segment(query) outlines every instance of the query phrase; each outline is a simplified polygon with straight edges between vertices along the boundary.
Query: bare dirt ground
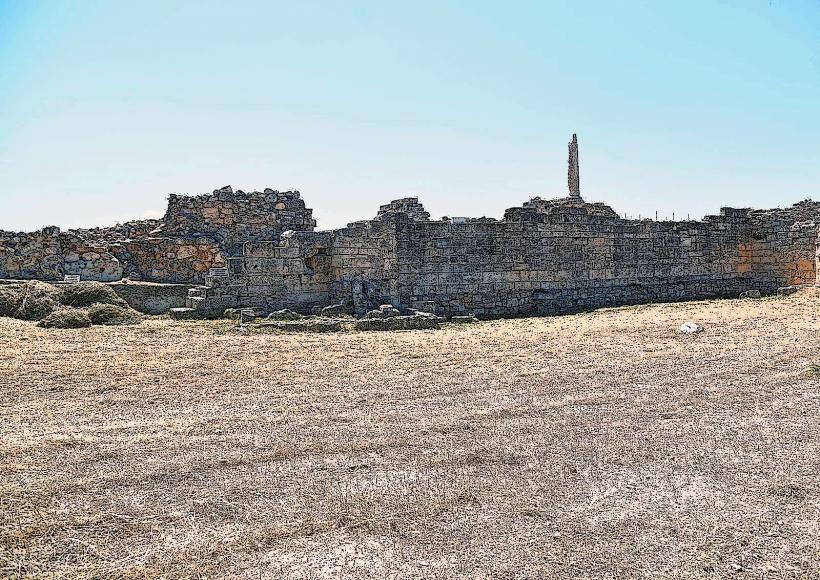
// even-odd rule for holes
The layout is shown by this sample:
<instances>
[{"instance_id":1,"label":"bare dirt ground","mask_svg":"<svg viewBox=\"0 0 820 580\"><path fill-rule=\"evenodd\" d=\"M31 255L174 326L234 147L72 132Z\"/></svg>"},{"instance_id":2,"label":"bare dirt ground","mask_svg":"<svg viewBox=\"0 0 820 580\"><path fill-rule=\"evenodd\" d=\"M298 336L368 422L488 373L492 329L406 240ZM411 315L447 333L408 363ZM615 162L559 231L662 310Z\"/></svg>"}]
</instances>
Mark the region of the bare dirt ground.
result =
<instances>
[{"instance_id":1,"label":"bare dirt ground","mask_svg":"<svg viewBox=\"0 0 820 580\"><path fill-rule=\"evenodd\" d=\"M629 307L564 317L499 321L427 331L314 335L238 334L226 322L177 323L157 318L136 326L47 331L25 322L0 318L0 575L37 577L440 578L820 578L820 380L810 367L820 361L820 298L812 288L790 297ZM676 331L688 319L705 325L703 333L686 336Z\"/></svg>"}]
</instances>

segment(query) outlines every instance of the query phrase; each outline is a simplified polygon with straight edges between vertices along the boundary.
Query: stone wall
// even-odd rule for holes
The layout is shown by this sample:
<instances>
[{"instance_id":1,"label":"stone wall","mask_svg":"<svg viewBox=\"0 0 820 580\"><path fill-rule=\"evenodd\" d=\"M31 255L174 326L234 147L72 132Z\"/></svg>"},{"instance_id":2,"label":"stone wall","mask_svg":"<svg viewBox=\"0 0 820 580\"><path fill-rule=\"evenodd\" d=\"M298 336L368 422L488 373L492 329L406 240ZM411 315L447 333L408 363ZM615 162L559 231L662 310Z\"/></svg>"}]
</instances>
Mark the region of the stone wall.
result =
<instances>
[{"instance_id":1,"label":"stone wall","mask_svg":"<svg viewBox=\"0 0 820 580\"><path fill-rule=\"evenodd\" d=\"M307 209L298 191L281 192L269 189L247 193L240 190L234 192L229 185L206 195L193 196L169 195L167 210L163 222L164 235L170 237L208 236L220 244L231 254L236 254L243 242L258 240L278 240L282 233L289 230L302 231L313 231L315 224L311 209Z\"/></svg>"},{"instance_id":2,"label":"stone wall","mask_svg":"<svg viewBox=\"0 0 820 580\"><path fill-rule=\"evenodd\" d=\"M128 240L108 246L122 265L123 276L136 280L172 283L203 283L208 270L213 267L221 267L226 265L226 251L215 241L205 236L184 238L154 237Z\"/></svg>"},{"instance_id":3,"label":"stone wall","mask_svg":"<svg viewBox=\"0 0 820 580\"><path fill-rule=\"evenodd\" d=\"M79 274L83 280L112 281L127 277L132 279L166 283L203 283L209 268L224 266L229 255L238 253L242 243L249 240L277 240L288 230L312 231L315 226L311 209L306 208L297 191L282 192L266 189L262 192L235 192L228 186L206 195L190 196L170 195L164 219L135 221L104 228L79 229L62 232L56 226L30 233L0 232L0 278L60 280L67 274Z\"/></svg>"},{"instance_id":4,"label":"stone wall","mask_svg":"<svg viewBox=\"0 0 820 580\"><path fill-rule=\"evenodd\" d=\"M383 206L377 218L329 232L295 232L278 243L246 244L244 256L231 258L231 278L220 287L207 289L214 313L223 307L252 306L265 310L284 308L306 311L317 305L345 303L356 315L384 303L449 315L470 313L485 317L560 313L605 306L716 297L734 297L751 288L769 294L781 286L813 280L816 230L814 219L820 218L820 203L804 202L782 210L760 211L724 208L719 216L709 216L699 221L664 222L622 219L607 205L586 203L575 197L556 200L535 199L505 213L504 219L429 220L417 200L409 198Z\"/></svg>"},{"instance_id":5,"label":"stone wall","mask_svg":"<svg viewBox=\"0 0 820 580\"><path fill-rule=\"evenodd\" d=\"M105 243L85 238L75 232L62 232L56 227L48 227L33 233L16 233L0 231L0 278L11 278L51 280L61 280L65 274L80 275L83 279L106 281L117 280L122 277L122 266L117 258Z\"/></svg>"},{"instance_id":6,"label":"stone wall","mask_svg":"<svg viewBox=\"0 0 820 580\"><path fill-rule=\"evenodd\" d=\"M31 233L0 232L0 278L34 278L59 281L66 274L79 274L82 279L108 281L124 278L164 283L207 284L194 292L196 306L214 315L229 307L253 306L265 311L287 308L303 311L338 303L358 315L385 303L443 314L474 314L485 317L556 313L623 304L729 296L754 288L768 294L785 285L812 283L815 278L815 251L820 203L807 201L777 210L723 209L720 215L692 221L625 220L606 204L585 202L578 196L549 200L534 198L505 212L503 219L445 218L434 221L416 198L403 198L382 206L374 218L331 231L314 231L315 221L297 192L235 192L228 186L205 196L171 196L164 219L132 222L111 227L61 231L55 226ZM210 268L229 265L229 278L208 278Z\"/></svg>"}]
</instances>

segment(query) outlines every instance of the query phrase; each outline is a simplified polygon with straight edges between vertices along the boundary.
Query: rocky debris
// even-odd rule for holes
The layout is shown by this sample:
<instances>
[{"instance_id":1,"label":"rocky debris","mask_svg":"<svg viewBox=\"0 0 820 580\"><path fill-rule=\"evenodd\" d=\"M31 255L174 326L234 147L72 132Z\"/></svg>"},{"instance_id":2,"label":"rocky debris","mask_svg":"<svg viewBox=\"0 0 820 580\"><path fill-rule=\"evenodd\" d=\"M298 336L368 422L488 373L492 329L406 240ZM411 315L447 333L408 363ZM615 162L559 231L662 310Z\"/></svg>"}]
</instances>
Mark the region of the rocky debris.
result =
<instances>
[{"instance_id":1,"label":"rocky debris","mask_svg":"<svg viewBox=\"0 0 820 580\"><path fill-rule=\"evenodd\" d=\"M781 287L777 289L777 296L788 296L793 294L797 292L802 288L798 285L793 285L791 286L787 286Z\"/></svg>"},{"instance_id":2,"label":"rocky debris","mask_svg":"<svg viewBox=\"0 0 820 580\"><path fill-rule=\"evenodd\" d=\"M389 304L380 305L378 309L372 310L367 312L362 318L369 319L389 318L393 317L400 316L401 312L393 306Z\"/></svg>"},{"instance_id":3,"label":"rocky debris","mask_svg":"<svg viewBox=\"0 0 820 580\"><path fill-rule=\"evenodd\" d=\"M385 331L434 329L438 328L443 319L434 315L419 313L420 314L394 316L387 318L365 318L358 320L354 323L354 329L361 331Z\"/></svg>"},{"instance_id":4,"label":"rocky debris","mask_svg":"<svg viewBox=\"0 0 820 580\"><path fill-rule=\"evenodd\" d=\"M349 314L349 309L347 305L343 304L333 304L320 309L320 315L326 317L339 316Z\"/></svg>"},{"instance_id":5,"label":"rocky debris","mask_svg":"<svg viewBox=\"0 0 820 580\"><path fill-rule=\"evenodd\" d=\"M92 322L87 313L83 310L75 308L61 308L53 312L45 317L36 324L44 328L72 329L79 328L86 328L91 326Z\"/></svg>"},{"instance_id":6,"label":"rocky debris","mask_svg":"<svg viewBox=\"0 0 820 580\"><path fill-rule=\"evenodd\" d=\"M451 323L462 324L466 324L478 322L478 319L473 315L467 315L465 316L451 316L449 320Z\"/></svg>"},{"instance_id":7,"label":"rocky debris","mask_svg":"<svg viewBox=\"0 0 820 580\"><path fill-rule=\"evenodd\" d=\"M248 324L254 321L257 318L253 309L241 309L239 315L239 324Z\"/></svg>"},{"instance_id":8,"label":"rocky debris","mask_svg":"<svg viewBox=\"0 0 820 580\"><path fill-rule=\"evenodd\" d=\"M739 298L744 299L754 299L761 298L761 292L756 289L753 289L742 292L739 296Z\"/></svg>"},{"instance_id":9,"label":"rocky debris","mask_svg":"<svg viewBox=\"0 0 820 580\"><path fill-rule=\"evenodd\" d=\"M192 308L182 307L177 307L175 308L170 308L168 312L171 319L176 320L186 320L201 319L202 317L196 310Z\"/></svg>"},{"instance_id":10,"label":"rocky debris","mask_svg":"<svg viewBox=\"0 0 820 580\"><path fill-rule=\"evenodd\" d=\"M88 310L87 314L92 323L98 325L128 325L137 324L142 321L142 316L136 311L129 307L123 307L110 304L102 304L98 303L91 306Z\"/></svg>"},{"instance_id":11,"label":"rocky debris","mask_svg":"<svg viewBox=\"0 0 820 580\"><path fill-rule=\"evenodd\" d=\"M307 318L302 320L285 320L260 323L256 328L263 330L277 330L287 332L337 332L342 330L342 321L325 318Z\"/></svg>"},{"instance_id":12,"label":"rocky debris","mask_svg":"<svg viewBox=\"0 0 820 580\"><path fill-rule=\"evenodd\" d=\"M284 321L299 320L305 317L298 313L288 309L282 309L270 313L267 317L268 320L273 321Z\"/></svg>"},{"instance_id":13,"label":"rocky debris","mask_svg":"<svg viewBox=\"0 0 820 580\"><path fill-rule=\"evenodd\" d=\"M702 326L696 323L690 321L683 324L678 329L680 333L687 334L692 334L701 332L704 328Z\"/></svg>"}]
</instances>

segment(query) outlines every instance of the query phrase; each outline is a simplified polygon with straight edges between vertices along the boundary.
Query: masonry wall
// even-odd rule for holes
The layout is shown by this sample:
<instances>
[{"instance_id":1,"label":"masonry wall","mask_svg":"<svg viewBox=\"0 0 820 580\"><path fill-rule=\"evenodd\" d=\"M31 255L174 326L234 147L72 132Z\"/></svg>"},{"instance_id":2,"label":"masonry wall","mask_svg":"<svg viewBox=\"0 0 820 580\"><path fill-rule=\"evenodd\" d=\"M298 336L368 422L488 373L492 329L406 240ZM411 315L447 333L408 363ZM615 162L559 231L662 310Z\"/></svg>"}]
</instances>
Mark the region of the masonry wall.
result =
<instances>
[{"instance_id":1,"label":"masonry wall","mask_svg":"<svg viewBox=\"0 0 820 580\"><path fill-rule=\"evenodd\" d=\"M278 240L286 230L312 231L315 226L311 210L306 207L298 192L267 189L262 192L234 192L229 186L205 195L191 196L170 195L164 220L135 221L104 228L78 229L64 232L53 226L36 232L0 232L0 278L59 280L66 274L79 274L83 280L113 281L126 277L137 280L170 283L203 283L208 269L225 265L227 257L238 253L246 240Z\"/></svg>"},{"instance_id":2,"label":"masonry wall","mask_svg":"<svg viewBox=\"0 0 820 580\"><path fill-rule=\"evenodd\" d=\"M84 238L72 232L62 232L56 227L48 227L36 232L26 233L0 232L0 278L9 278L55 280L62 279L65 274L78 274L84 279L106 281L119 280L122 276L122 268L119 261L106 244Z\"/></svg>"},{"instance_id":3,"label":"masonry wall","mask_svg":"<svg viewBox=\"0 0 820 580\"><path fill-rule=\"evenodd\" d=\"M701 221L669 222L623 220L607 206L570 200L534 201L507 211L504 220L429 221L422 210L405 200L395 206L412 208L406 212L383 206L376 220L351 224L347 228L321 233L295 233L280 244L246 244L246 257L233 258L230 290L214 290L213 294L223 296L220 306L254 306L269 310L288 308L305 311L316 305L346 303L357 315L383 303L446 314L473 313L484 317L558 313L614 305L720 297L735 297L750 288L772 293L780 286L813 280L816 228L813 221L795 222L797 218L820 217L820 205L812 202L770 212L724 209L720 216L710 216ZM313 264L320 252L321 267Z\"/></svg>"},{"instance_id":4,"label":"masonry wall","mask_svg":"<svg viewBox=\"0 0 820 580\"><path fill-rule=\"evenodd\" d=\"M739 249L745 239L745 227L729 218L713 222L641 222L591 216L579 209L569 208L553 214L532 216L530 220L456 224L436 222L403 224L398 228L399 244L398 299L404 305L421 308L430 303L439 314L473 313L479 316L503 316L529 314L551 314L613 305L737 295L751 287L751 276L739 270Z\"/></svg>"},{"instance_id":5,"label":"masonry wall","mask_svg":"<svg viewBox=\"0 0 820 580\"><path fill-rule=\"evenodd\" d=\"M219 243L232 255L237 253L245 241L278 240L282 233L289 230L302 231L312 231L315 226L311 209L307 209L298 191L279 192L271 189L247 193L240 190L234 192L229 185L206 195L193 196L169 195L167 210L163 222L164 235L170 237L207 236Z\"/></svg>"},{"instance_id":6,"label":"masonry wall","mask_svg":"<svg viewBox=\"0 0 820 580\"><path fill-rule=\"evenodd\" d=\"M380 207L377 217L335 230L316 233L312 216L297 192L244 192L223 188L211 194L191 197L171 196L164 220L148 220L104 228L63 231L53 227L30 233L0 232L0 277L59 280L66 274L79 274L83 279L110 281L126 277L147 281L210 284L202 304L214 314L228 307L255 306L269 311L287 307L305 312L316 306L344 304L357 315L384 303L446 314L474 313L485 317L557 313L612 305L739 295L750 288L769 293L784 285L815 282L815 251L820 203L805 201L788 208L772 210L727 209L698 221L666 222L623 220L609 207L572 198L553 200L535 199L506 211L503 220L455 218L433 221L416 198L403 198ZM229 265L228 279L207 279L210 267Z\"/></svg>"}]
</instances>

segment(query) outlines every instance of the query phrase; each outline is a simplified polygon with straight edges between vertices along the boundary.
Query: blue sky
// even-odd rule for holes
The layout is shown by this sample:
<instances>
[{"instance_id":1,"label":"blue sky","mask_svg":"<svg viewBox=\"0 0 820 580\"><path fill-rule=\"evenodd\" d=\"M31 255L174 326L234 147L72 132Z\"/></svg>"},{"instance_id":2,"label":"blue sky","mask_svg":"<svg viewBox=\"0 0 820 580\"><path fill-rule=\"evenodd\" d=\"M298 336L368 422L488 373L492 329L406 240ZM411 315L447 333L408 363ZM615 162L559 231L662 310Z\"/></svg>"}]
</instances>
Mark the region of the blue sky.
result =
<instances>
[{"instance_id":1,"label":"blue sky","mask_svg":"<svg viewBox=\"0 0 820 580\"><path fill-rule=\"evenodd\" d=\"M820 0L656 1L439 1L137 2L0 0L0 229L35 229L51 223L71 228L162 215L168 192L199 193L227 184L244 189L300 189L323 229L375 215L380 203L416 194L433 215L496 216L534 195L550 197L566 194L566 144L573 132L579 133L582 195L629 215L696 216L717 212L722 205L770 207L820 195Z\"/></svg>"}]
</instances>

